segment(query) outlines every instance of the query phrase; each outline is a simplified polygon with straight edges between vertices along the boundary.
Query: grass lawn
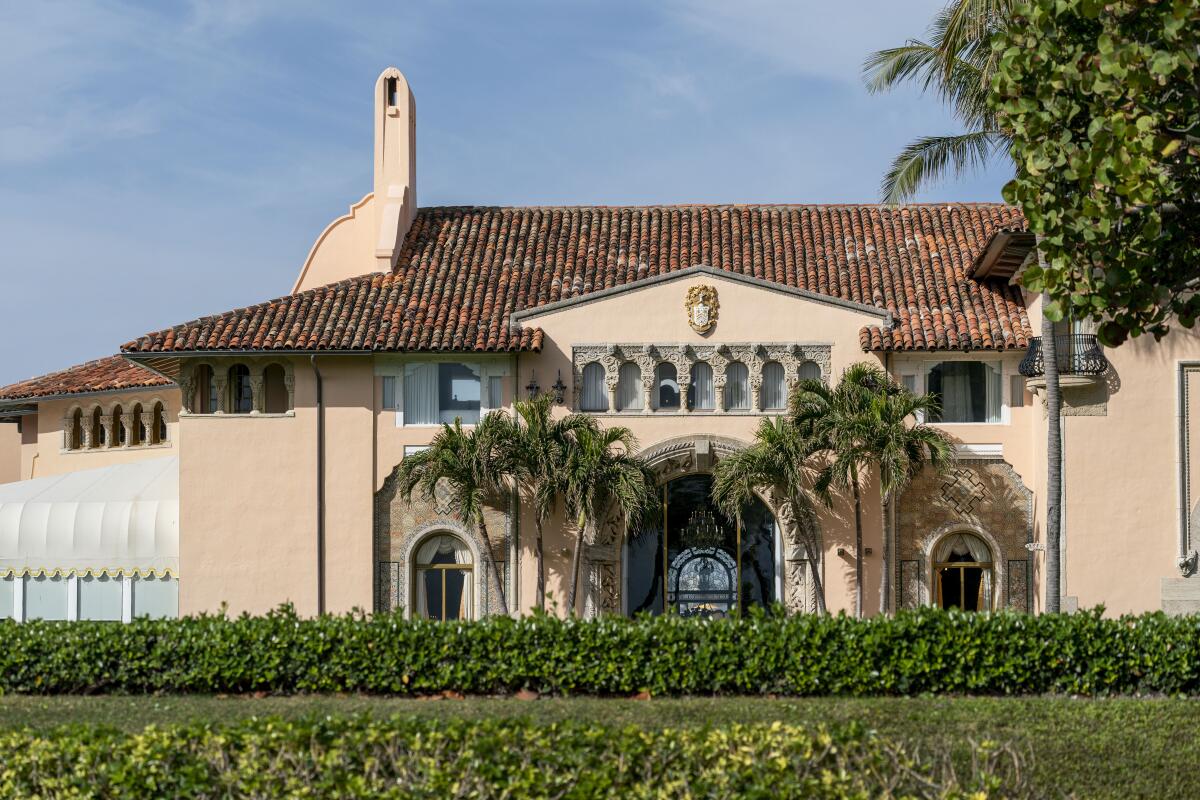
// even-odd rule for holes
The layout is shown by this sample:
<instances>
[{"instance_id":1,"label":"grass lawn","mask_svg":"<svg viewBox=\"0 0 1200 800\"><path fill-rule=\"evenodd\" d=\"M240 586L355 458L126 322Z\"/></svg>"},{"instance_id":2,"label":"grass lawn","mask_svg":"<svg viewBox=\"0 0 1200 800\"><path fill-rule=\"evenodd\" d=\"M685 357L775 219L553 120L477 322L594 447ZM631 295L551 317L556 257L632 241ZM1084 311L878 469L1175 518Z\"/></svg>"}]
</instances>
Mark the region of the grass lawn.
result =
<instances>
[{"instance_id":1,"label":"grass lawn","mask_svg":"<svg viewBox=\"0 0 1200 800\"><path fill-rule=\"evenodd\" d=\"M199 721L228 722L247 717L359 714L465 718L524 717L540 722L579 718L608 724L670 727L780 721L796 724L837 726L857 721L887 736L924 748L950 748L958 757L969 757L970 742L990 739L1014 744L1029 759L1035 788L1046 796L1109 797L1196 797L1196 780L1187 766L1200 760L1200 700L1178 699L964 698L946 697L845 699L701 698L638 700L586 698L523 700L494 698L420 700L353 696L242 697L157 696L42 697L0 696L0 726L45 729L70 722L108 725L132 731L151 723L164 724Z\"/></svg>"}]
</instances>

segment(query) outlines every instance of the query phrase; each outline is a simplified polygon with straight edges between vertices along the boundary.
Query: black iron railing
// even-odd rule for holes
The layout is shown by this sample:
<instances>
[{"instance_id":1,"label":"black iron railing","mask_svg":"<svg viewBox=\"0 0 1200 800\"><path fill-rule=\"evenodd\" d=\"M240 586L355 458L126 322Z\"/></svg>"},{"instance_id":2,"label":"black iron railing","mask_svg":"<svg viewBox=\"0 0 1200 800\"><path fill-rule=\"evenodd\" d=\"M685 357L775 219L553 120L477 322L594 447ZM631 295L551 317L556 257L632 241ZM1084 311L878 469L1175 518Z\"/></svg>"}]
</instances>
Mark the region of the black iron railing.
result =
<instances>
[{"instance_id":1,"label":"black iron railing","mask_svg":"<svg viewBox=\"0 0 1200 800\"><path fill-rule=\"evenodd\" d=\"M1099 376L1108 369L1109 364L1094 334L1064 334L1055 336L1056 358L1059 374L1064 375ZM1019 366L1019 373L1028 378L1040 377L1044 375L1044 358L1041 337L1033 337L1030 342L1029 348Z\"/></svg>"}]
</instances>

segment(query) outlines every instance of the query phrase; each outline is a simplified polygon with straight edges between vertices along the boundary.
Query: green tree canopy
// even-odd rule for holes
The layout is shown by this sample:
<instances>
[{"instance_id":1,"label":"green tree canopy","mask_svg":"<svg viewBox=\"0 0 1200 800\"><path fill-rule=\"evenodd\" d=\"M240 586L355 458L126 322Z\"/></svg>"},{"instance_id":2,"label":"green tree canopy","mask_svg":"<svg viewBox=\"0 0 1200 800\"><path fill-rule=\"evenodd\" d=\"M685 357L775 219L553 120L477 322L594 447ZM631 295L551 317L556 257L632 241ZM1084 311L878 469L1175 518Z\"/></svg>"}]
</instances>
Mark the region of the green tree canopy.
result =
<instances>
[{"instance_id":1,"label":"green tree canopy","mask_svg":"<svg viewBox=\"0 0 1200 800\"><path fill-rule=\"evenodd\" d=\"M1019 206L1040 242L1045 264L1027 269L1022 280L1027 288L1050 295L1045 314L1054 320L1069 315L1101 321L1100 338L1111 346L1144 332L1163 337L1173 316L1190 329L1200 312L1200 138L1200 3L1190 0L1035 0L1019 7L994 42L998 63L991 101L1011 138L1017 177L1004 188L1004 199Z\"/></svg>"}]
</instances>

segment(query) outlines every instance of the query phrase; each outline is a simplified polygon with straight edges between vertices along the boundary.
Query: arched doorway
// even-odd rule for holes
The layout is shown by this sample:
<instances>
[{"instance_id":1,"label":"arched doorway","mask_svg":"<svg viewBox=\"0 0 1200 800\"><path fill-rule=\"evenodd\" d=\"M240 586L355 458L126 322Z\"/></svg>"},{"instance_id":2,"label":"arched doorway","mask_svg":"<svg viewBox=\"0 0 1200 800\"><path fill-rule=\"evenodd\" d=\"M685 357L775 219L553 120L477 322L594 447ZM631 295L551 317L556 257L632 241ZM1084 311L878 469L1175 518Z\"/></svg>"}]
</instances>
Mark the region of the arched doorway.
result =
<instances>
[{"instance_id":1,"label":"arched doorway","mask_svg":"<svg viewBox=\"0 0 1200 800\"><path fill-rule=\"evenodd\" d=\"M774 517L764 503L757 499L742 511L741 524L722 515L711 502L712 477L707 474L689 474L665 483L662 489L662 512L657 523L630 537L626 548L625 589L627 612L660 615L666 608L683 616L720 617L754 606L767 606L777 601L776 538Z\"/></svg>"},{"instance_id":2,"label":"arched doorway","mask_svg":"<svg viewBox=\"0 0 1200 800\"><path fill-rule=\"evenodd\" d=\"M424 539L416 548L413 561L413 617L444 621L470 620L474 615L474 601L473 560L470 550L461 539L449 532L436 532Z\"/></svg>"},{"instance_id":3,"label":"arched doorway","mask_svg":"<svg viewBox=\"0 0 1200 800\"><path fill-rule=\"evenodd\" d=\"M935 583L935 604L943 609L956 608L968 611L984 611L993 609L994 585L994 562L990 547L980 538L970 533L958 532L947 535L936 544L933 550L933 575Z\"/></svg>"}]
</instances>

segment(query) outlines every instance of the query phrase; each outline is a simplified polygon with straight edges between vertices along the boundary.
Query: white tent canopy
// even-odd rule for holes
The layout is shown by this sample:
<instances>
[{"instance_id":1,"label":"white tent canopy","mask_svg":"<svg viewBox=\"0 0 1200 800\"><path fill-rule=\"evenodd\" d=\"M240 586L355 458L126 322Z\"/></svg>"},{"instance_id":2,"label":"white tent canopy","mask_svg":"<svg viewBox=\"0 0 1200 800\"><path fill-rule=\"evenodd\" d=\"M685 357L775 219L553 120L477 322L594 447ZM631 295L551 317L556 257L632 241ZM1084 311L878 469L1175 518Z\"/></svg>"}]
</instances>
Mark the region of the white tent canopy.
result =
<instances>
[{"instance_id":1,"label":"white tent canopy","mask_svg":"<svg viewBox=\"0 0 1200 800\"><path fill-rule=\"evenodd\" d=\"M33 574L70 575L178 576L179 536L178 457L167 457L0 485L0 576Z\"/></svg>"}]
</instances>

